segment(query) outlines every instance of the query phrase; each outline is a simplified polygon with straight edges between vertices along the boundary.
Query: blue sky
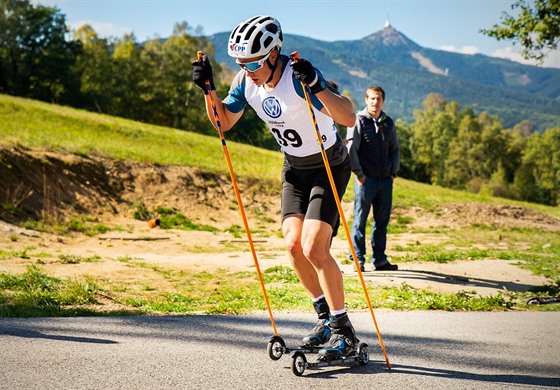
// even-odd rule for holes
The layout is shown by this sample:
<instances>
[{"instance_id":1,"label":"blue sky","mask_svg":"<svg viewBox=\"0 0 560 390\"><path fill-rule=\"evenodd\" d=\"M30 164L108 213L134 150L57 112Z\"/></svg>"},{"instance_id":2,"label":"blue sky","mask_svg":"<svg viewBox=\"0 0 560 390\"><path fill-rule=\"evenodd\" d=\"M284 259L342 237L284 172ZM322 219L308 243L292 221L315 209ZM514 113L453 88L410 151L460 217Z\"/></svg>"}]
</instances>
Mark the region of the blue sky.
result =
<instances>
[{"instance_id":1,"label":"blue sky","mask_svg":"<svg viewBox=\"0 0 560 390\"><path fill-rule=\"evenodd\" d=\"M260 14L272 15L279 20L285 33L296 34L327 41L360 39L383 28L388 18L392 26L423 47L471 54L478 53L515 60L520 62L534 64L522 60L518 52L520 47L509 41L497 41L480 33L480 29L489 28L500 22L503 11L514 16L511 6L515 0L395 0L391 1L357 0L287 0L265 1L243 0L92 0L37 0L33 2L56 7L66 16L66 23L75 29L88 22L102 36L120 37L133 31L138 41L156 37L166 37L172 34L174 23L185 21L193 28L201 27L205 35L221 32L229 32L240 22L252 16ZM560 68L560 51L556 50L547 57L544 66Z\"/></svg>"}]
</instances>

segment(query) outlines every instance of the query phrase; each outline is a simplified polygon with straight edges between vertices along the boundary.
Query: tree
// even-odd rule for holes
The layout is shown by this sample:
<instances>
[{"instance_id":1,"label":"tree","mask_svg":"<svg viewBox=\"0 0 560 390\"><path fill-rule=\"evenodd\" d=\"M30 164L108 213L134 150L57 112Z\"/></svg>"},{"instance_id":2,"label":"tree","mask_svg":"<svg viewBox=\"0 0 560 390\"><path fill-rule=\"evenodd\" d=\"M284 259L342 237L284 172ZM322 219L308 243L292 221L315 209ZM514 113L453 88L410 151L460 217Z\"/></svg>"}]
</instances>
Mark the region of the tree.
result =
<instances>
[{"instance_id":1,"label":"tree","mask_svg":"<svg viewBox=\"0 0 560 390\"><path fill-rule=\"evenodd\" d=\"M118 70L115 74L116 80L113 89L112 98L115 110L114 115L141 121L149 122L149 118L144 113L140 97L143 91L141 87L141 81L143 77L143 73L142 64L140 60L140 48L136 41L134 34L126 34L121 38L116 40L112 56L113 66Z\"/></svg>"},{"instance_id":2,"label":"tree","mask_svg":"<svg viewBox=\"0 0 560 390\"><path fill-rule=\"evenodd\" d=\"M486 112L479 114L478 121L481 126L481 152L480 175L485 179L489 179L499 170L505 172L504 167L506 163L510 158L507 153L508 149L509 133L504 129L502 124L498 117L492 117Z\"/></svg>"},{"instance_id":3,"label":"tree","mask_svg":"<svg viewBox=\"0 0 560 390\"><path fill-rule=\"evenodd\" d=\"M167 83L165 82L166 66L164 59L163 39L156 38L147 41L142 47L140 55L140 60L143 65L143 77L140 83L144 92L141 97L144 111L150 118L150 123L165 126L170 125L171 121L169 110L166 97L166 87Z\"/></svg>"},{"instance_id":4,"label":"tree","mask_svg":"<svg viewBox=\"0 0 560 390\"><path fill-rule=\"evenodd\" d=\"M520 188L533 197L525 200L534 201L547 204L554 206L558 205L560 201L560 128L553 129L548 129L542 134L536 133L531 135L528 140L524 153L518 186L521 181L521 172L523 175L523 180L534 185L534 190L530 191L526 189Z\"/></svg>"},{"instance_id":5,"label":"tree","mask_svg":"<svg viewBox=\"0 0 560 390\"><path fill-rule=\"evenodd\" d=\"M191 30L185 22L175 24L173 34L163 45L163 55L161 59L164 73L161 80L165 87L165 92L172 121L169 125L178 128L185 128L186 124L184 122L189 120L189 105L193 103L194 98L199 97L198 104L203 108L203 99L200 99L200 91L193 85L192 78L192 68L191 63L196 57L197 50L201 50L206 53L212 58L214 58L214 47L206 45L210 42L201 42L201 40L187 33ZM219 64L213 63L213 73L216 80L220 78L221 70Z\"/></svg>"},{"instance_id":6,"label":"tree","mask_svg":"<svg viewBox=\"0 0 560 390\"><path fill-rule=\"evenodd\" d=\"M462 118L458 128L457 136L451 140L444 164L443 179L440 184L454 188L465 188L466 183L471 180L478 180L481 176L480 164L484 163L483 146L481 140L481 125L471 111L466 113Z\"/></svg>"},{"instance_id":7,"label":"tree","mask_svg":"<svg viewBox=\"0 0 560 390\"><path fill-rule=\"evenodd\" d=\"M414 110L415 122L412 126L412 134L410 140L410 147L412 151L414 163L413 172L414 170L414 179L418 181L431 183L433 168L433 139L432 122L434 117L443 111L447 103L441 94L431 93L426 98L423 103L424 110Z\"/></svg>"},{"instance_id":8,"label":"tree","mask_svg":"<svg viewBox=\"0 0 560 390\"><path fill-rule=\"evenodd\" d=\"M69 69L73 64L81 47L75 42L66 42L66 35L68 31L65 22L65 18L56 8L39 5L35 7L27 0L1 0L0 5L0 92L42 100L63 103L72 90L76 88L77 81L70 77Z\"/></svg>"},{"instance_id":9,"label":"tree","mask_svg":"<svg viewBox=\"0 0 560 390\"><path fill-rule=\"evenodd\" d=\"M114 83L116 70L111 59L112 45L107 39L99 38L92 26L85 24L76 31L74 38L82 43L83 50L78 57L75 65L73 71L80 79L80 89L81 95L80 99L75 99L75 102L82 101L81 106L89 110L95 110L102 113L112 113L112 87Z\"/></svg>"},{"instance_id":10,"label":"tree","mask_svg":"<svg viewBox=\"0 0 560 390\"><path fill-rule=\"evenodd\" d=\"M520 43L523 48L522 55L525 59L533 58L542 64L543 59L551 51L557 49L560 41L560 0L536 0L533 9L526 0L518 0L512 5L512 9L519 8L520 12L516 18L506 13L502 14L502 26L496 24L490 29L485 29L479 30L484 34L499 40L514 40Z\"/></svg>"},{"instance_id":11,"label":"tree","mask_svg":"<svg viewBox=\"0 0 560 390\"><path fill-rule=\"evenodd\" d=\"M511 140L508 131L504 130L501 121L485 112L476 117L471 108L467 108L462 114L462 118L458 130L457 136L449 143L449 152L444 164L443 185L454 188L465 189L477 193L483 190L490 195L499 196L505 196L510 194L510 180L508 175L511 157L508 153Z\"/></svg>"},{"instance_id":12,"label":"tree","mask_svg":"<svg viewBox=\"0 0 560 390\"><path fill-rule=\"evenodd\" d=\"M526 120L515 125L513 129L507 133L508 135L508 143L506 153L508 158L504 163L505 172L508 182L513 183L516 172L521 164L524 148L525 150L527 139L531 135L532 123Z\"/></svg>"},{"instance_id":13,"label":"tree","mask_svg":"<svg viewBox=\"0 0 560 390\"><path fill-rule=\"evenodd\" d=\"M461 116L457 102L452 102L448 104L442 96L436 93L432 93L427 96L423 104L425 110L416 110L414 113L416 120L413 129L410 146L415 161L414 174L415 180L427 182L434 184L442 184L445 168L445 161L449 154L449 144L456 137Z\"/></svg>"},{"instance_id":14,"label":"tree","mask_svg":"<svg viewBox=\"0 0 560 390\"><path fill-rule=\"evenodd\" d=\"M411 141L413 133L412 128L401 119L397 119L395 123L400 149L400 163L399 176L409 179L413 179L414 177L413 166L414 168L414 161L411 149Z\"/></svg>"}]
</instances>

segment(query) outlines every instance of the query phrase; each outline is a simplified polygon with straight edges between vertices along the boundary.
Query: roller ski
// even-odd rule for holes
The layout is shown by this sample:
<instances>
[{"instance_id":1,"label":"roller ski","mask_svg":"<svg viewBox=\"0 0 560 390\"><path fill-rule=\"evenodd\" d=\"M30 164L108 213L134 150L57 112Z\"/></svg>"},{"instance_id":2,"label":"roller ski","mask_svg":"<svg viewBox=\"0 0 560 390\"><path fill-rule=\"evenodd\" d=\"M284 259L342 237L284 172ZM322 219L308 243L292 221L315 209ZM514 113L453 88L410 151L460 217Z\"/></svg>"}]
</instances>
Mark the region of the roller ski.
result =
<instances>
[{"instance_id":1,"label":"roller ski","mask_svg":"<svg viewBox=\"0 0 560 390\"><path fill-rule=\"evenodd\" d=\"M281 337L277 336L272 337L268 345L268 349L269 357L273 360L277 360L281 358L283 354L288 354L292 357L291 366L292 372L297 376L302 376L306 369L317 369L322 367L348 365L357 363L361 365L367 365L369 361L369 354L367 344L359 342L355 335L354 330L346 314L342 317L329 320L320 319L310 335L303 338L304 344L297 348L290 348L286 346L284 341ZM306 354L317 354L317 359L313 362L308 361ZM324 347L319 345L327 341L328 339L328 345Z\"/></svg>"},{"instance_id":2,"label":"roller ski","mask_svg":"<svg viewBox=\"0 0 560 390\"><path fill-rule=\"evenodd\" d=\"M267 348L269 355L272 360L279 360L283 354L291 354L298 352L314 354L319 352L323 348L322 344L326 343L330 338L331 334L331 329L329 326L329 322L328 305L324 299L314 304L314 308L318 315L318 322L312 330L311 333L303 338L303 342L298 348L288 348L282 338L278 336L273 336L270 341Z\"/></svg>"},{"instance_id":3,"label":"roller ski","mask_svg":"<svg viewBox=\"0 0 560 390\"><path fill-rule=\"evenodd\" d=\"M350 365L357 363L363 366L367 365L369 361L369 356L368 345L365 343L359 343L356 348L352 349L347 356L326 356L319 353L326 348L315 346L309 346L303 345L296 348L290 348L286 346L284 340L279 336L273 336L268 344L268 351L269 355L272 360L279 360L284 354L288 354L292 358L291 363L292 372L297 376L303 375L306 369L318 369L324 367ZM318 354L316 361L312 362L307 360L307 354Z\"/></svg>"}]
</instances>

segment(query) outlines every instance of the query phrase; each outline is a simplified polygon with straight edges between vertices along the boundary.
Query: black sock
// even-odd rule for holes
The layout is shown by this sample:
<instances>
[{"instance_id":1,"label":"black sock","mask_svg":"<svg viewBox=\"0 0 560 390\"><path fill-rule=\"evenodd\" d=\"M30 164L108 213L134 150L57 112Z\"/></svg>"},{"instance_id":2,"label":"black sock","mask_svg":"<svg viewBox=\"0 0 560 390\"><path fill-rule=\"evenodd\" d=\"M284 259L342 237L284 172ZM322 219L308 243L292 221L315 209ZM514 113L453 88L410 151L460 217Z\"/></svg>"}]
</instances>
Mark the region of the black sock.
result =
<instances>
[{"instance_id":1,"label":"black sock","mask_svg":"<svg viewBox=\"0 0 560 390\"><path fill-rule=\"evenodd\" d=\"M328 319L329 317L329 310L330 310L327 302L325 298L324 297L319 300L313 303L313 306L317 314L319 319Z\"/></svg>"},{"instance_id":2,"label":"black sock","mask_svg":"<svg viewBox=\"0 0 560 390\"><path fill-rule=\"evenodd\" d=\"M331 317L331 319L330 324L331 328L341 328L346 325L349 321L348 313L345 313Z\"/></svg>"}]
</instances>

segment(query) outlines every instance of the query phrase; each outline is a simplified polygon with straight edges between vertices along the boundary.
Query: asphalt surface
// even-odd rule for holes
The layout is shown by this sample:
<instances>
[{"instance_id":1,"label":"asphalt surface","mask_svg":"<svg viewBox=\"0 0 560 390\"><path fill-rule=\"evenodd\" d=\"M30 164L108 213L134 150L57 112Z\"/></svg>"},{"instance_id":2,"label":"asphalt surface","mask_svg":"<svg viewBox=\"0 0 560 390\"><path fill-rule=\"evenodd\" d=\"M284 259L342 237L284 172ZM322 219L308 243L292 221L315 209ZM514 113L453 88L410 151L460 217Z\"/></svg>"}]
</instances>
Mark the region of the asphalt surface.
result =
<instances>
[{"instance_id":1,"label":"asphalt surface","mask_svg":"<svg viewBox=\"0 0 560 390\"><path fill-rule=\"evenodd\" d=\"M295 376L291 370L291 358L287 353L275 362L267 354L267 344L273 332L268 313L238 316L197 316L58 318L0 319L0 389L315 389L560 389L560 312L503 312L487 313L409 312L379 311L375 315L392 368L388 368L369 312L352 312L350 316L361 341L369 344L369 363L364 366L359 365L306 369L302 376ZM288 345L296 346L301 338L314 324L314 314L279 313L274 315L278 333ZM314 361L316 355L306 355L308 361Z\"/></svg>"}]
</instances>

